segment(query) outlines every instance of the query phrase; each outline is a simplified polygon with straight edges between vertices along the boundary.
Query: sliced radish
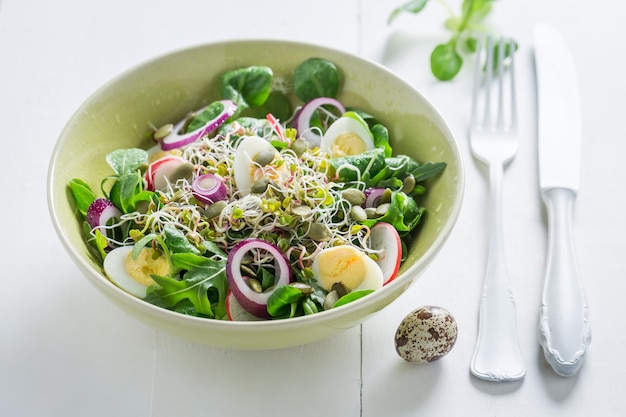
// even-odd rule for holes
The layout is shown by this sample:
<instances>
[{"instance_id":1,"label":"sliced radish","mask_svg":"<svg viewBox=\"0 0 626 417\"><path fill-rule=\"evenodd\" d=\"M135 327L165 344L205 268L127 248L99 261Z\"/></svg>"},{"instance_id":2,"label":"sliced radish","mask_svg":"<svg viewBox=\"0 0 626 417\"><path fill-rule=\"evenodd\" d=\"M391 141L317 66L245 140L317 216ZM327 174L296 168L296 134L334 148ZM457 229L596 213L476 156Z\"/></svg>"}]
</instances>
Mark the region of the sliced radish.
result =
<instances>
[{"instance_id":1,"label":"sliced radish","mask_svg":"<svg viewBox=\"0 0 626 417\"><path fill-rule=\"evenodd\" d=\"M86 216L86 220L92 229L98 229L103 236L107 237L111 237L113 233L107 233L106 225L113 218L118 218L123 214L110 200L103 198L97 198L92 202L87 211ZM112 247L114 246L110 245L108 246Z\"/></svg>"},{"instance_id":2,"label":"sliced radish","mask_svg":"<svg viewBox=\"0 0 626 417\"><path fill-rule=\"evenodd\" d=\"M395 228L391 224L384 222L377 222L371 229L369 239L370 248L381 252L378 256L377 262L383 273L383 286L394 279L397 275L400 267L402 255L402 248L400 236Z\"/></svg>"},{"instance_id":3,"label":"sliced radish","mask_svg":"<svg viewBox=\"0 0 626 417\"><path fill-rule=\"evenodd\" d=\"M300 135L316 146L320 146L322 140L322 136L318 134L312 129L310 127L311 118L315 112L322 106L328 105L337 108L342 115L346 110L342 103L333 98L327 97L320 97L307 102L300 110L296 117L294 124L295 129L299 132Z\"/></svg>"},{"instance_id":4,"label":"sliced radish","mask_svg":"<svg viewBox=\"0 0 626 417\"><path fill-rule=\"evenodd\" d=\"M274 244L265 240L257 238L248 238L243 240L234 246L229 253L227 258L226 271L229 287L237 300L245 310L259 318L270 318L267 308L267 303L272 291L258 292L254 291L248 284L240 269L242 260L247 253L253 250L258 250L267 252L274 258L274 266L277 271L277 276L275 277L274 288L289 284L293 279L293 275L291 267L287 258L280 248Z\"/></svg>"},{"instance_id":5,"label":"sliced radish","mask_svg":"<svg viewBox=\"0 0 626 417\"><path fill-rule=\"evenodd\" d=\"M151 191L160 190L165 189L170 179L178 169L188 162L179 156L168 155L157 160L150 164L145 175L146 183L147 183L146 188Z\"/></svg>"},{"instance_id":6,"label":"sliced radish","mask_svg":"<svg viewBox=\"0 0 626 417\"><path fill-rule=\"evenodd\" d=\"M217 116L203 125L203 126L190 132L184 133L180 133L185 124L185 119L182 120L175 125L171 133L166 136L161 142L161 148L164 150L170 150L182 147L195 141L201 137L212 132L231 117L235 112L237 108L236 104L230 100L222 100L218 102L216 102L221 104L223 108ZM202 111L215 104L215 102L196 111L199 115Z\"/></svg>"},{"instance_id":7,"label":"sliced radish","mask_svg":"<svg viewBox=\"0 0 626 417\"><path fill-rule=\"evenodd\" d=\"M227 316L230 321L259 321L264 320L250 313L245 309L241 305L237 300L232 291L229 288L225 301Z\"/></svg>"},{"instance_id":8,"label":"sliced radish","mask_svg":"<svg viewBox=\"0 0 626 417\"><path fill-rule=\"evenodd\" d=\"M381 198L387 188L367 188L364 192L366 199L363 205L364 208L377 207L380 203Z\"/></svg>"},{"instance_id":9,"label":"sliced radish","mask_svg":"<svg viewBox=\"0 0 626 417\"><path fill-rule=\"evenodd\" d=\"M205 174L197 177L192 183L192 194L197 200L205 204L211 204L217 201L224 200L227 195L227 189L224 183L216 175L210 174Z\"/></svg>"}]
</instances>

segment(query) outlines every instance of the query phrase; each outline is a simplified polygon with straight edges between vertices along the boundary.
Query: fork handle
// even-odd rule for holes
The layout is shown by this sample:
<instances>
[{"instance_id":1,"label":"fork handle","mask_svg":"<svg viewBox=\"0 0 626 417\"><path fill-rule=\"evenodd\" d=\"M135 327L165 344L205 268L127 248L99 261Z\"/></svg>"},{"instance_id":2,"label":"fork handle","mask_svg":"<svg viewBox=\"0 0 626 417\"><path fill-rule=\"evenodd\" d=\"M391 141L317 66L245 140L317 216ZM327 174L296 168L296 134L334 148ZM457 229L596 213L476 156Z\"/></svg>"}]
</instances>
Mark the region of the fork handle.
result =
<instances>
[{"instance_id":1,"label":"fork handle","mask_svg":"<svg viewBox=\"0 0 626 417\"><path fill-rule=\"evenodd\" d=\"M516 305L510 286L510 279L505 257L502 224L502 195L503 166L499 164L491 164L489 169L490 187L490 202L489 206L491 222L489 237L489 251L479 309L479 320L477 340L470 367L472 374L479 378L490 381L513 381L522 379L525 374L525 367L518 341L516 319Z\"/></svg>"},{"instance_id":2,"label":"fork handle","mask_svg":"<svg viewBox=\"0 0 626 417\"><path fill-rule=\"evenodd\" d=\"M571 190L562 188L554 188L544 191L543 198L547 208L548 220L548 252L538 331L539 341L544 351L544 356L555 372L562 376L574 376L583 364L585 352L591 340L591 330L588 319L588 308L580 272L576 260L571 228L571 214L576 193Z\"/></svg>"}]
</instances>

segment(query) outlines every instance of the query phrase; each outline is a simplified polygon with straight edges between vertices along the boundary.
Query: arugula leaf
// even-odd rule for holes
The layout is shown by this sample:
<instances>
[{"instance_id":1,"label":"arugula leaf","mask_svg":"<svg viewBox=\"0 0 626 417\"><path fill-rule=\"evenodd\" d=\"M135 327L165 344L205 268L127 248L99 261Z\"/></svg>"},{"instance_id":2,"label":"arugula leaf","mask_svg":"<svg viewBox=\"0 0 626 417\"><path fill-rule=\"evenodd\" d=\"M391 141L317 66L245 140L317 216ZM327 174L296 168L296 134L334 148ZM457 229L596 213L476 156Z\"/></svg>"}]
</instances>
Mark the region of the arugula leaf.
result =
<instances>
[{"instance_id":1,"label":"arugula leaf","mask_svg":"<svg viewBox=\"0 0 626 417\"><path fill-rule=\"evenodd\" d=\"M76 178L69 181L69 187L75 200L78 211L85 217L90 205L91 205L96 198L95 194L93 192L87 183L82 180Z\"/></svg>"},{"instance_id":2,"label":"arugula leaf","mask_svg":"<svg viewBox=\"0 0 626 417\"><path fill-rule=\"evenodd\" d=\"M203 265L194 267L186 272L181 280L165 276L151 275L158 286L152 286L145 300L153 304L166 308L176 310L177 306L188 301L196 312L211 318L222 318L226 313L225 302L227 287L224 261L214 261L206 258L207 262ZM187 308L186 314L190 314Z\"/></svg>"},{"instance_id":3,"label":"arugula leaf","mask_svg":"<svg viewBox=\"0 0 626 417\"><path fill-rule=\"evenodd\" d=\"M115 150L107 154L105 158L108 164L110 165L117 175L121 175L133 173L133 172L138 170L141 166L145 164L148 158L148 153L144 150L136 148L129 149L121 149Z\"/></svg>"}]
</instances>

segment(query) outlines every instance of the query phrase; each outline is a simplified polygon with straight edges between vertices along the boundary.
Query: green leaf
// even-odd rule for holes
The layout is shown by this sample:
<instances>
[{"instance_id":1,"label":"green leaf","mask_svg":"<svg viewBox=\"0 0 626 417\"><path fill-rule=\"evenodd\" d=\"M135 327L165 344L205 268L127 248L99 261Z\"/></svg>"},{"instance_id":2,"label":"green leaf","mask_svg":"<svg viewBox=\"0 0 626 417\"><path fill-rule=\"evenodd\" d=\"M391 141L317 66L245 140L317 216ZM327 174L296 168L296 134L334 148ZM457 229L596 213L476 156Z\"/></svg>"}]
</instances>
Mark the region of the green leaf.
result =
<instances>
[{"instance_id":1,"label":"green leaf","mask_svg":"<svg viewBox=\"0 0 626 417\"><path fill-rule=\"evenodd\" d=\"M335 158L330 158L330 163L337 176L337 180L343 182L349 182L359 180L366 182L366 186L371 186L378 182L374 179L386 169L384 150L380 149L373 149L357 155Z\"/></svg>"},{"instance_id":2,"label":"green leaf","mask_svg":"<svg viewBox=\"0 0 626 417\"><path fill-rule=\"evenodd\" d=\"M136 201L135 196L141 192L143 184L142 179L138 171L130 171L132 172L122 174L116 179L110 191L109 196L114 205L120 209L124 213L129 213L135 211L135 205Z\"/></svg>"},{"instance_id":3,"label":"green leaf","mask_svg":"<svg viewBox=\"0 0 626 417\"><path fill-rule=\"evenodd\" d=\"M394 9L388 18L387 23L389 26L397 17L397 16L404 12L416 14L420 12L427 4L428 0L411 0Z\"/></svg>"},{"instance_id":4,"label":"green leaf","mask_svg":"<svg viewBox=\"0 0 626 417\"><path fill-rule=\"evenodd\" d=\"M441 44L436 47L431 54L431 71L436 78L441 81L448 81L454 78L462 67L463 61L460 55L456 52L454 42L450 42L445 44Z\"/></svg>"},{"instance_id":5,"label":"green leaf","mask_svg":"<svg viewBox=\"0 0 626 417\"><path fill-rule=\"evenodd\" d=\"M345 295L337 300L333 307L334 308L342 306L354 301L374 292L374 290L356 290L358 291L353 291Z\"/></svg>"},{"instance_id":6,"label":"green leaf","mask_svg":"<svg viewBox=\"0 0 626 417\"><path fill-rule=\"evenodd\" d=\"M267 303L267 312L273 317L282 317L287 316L292 317L295 312L295 305L305 297L302 291L296 287L289 285L285 285L276 289L270 296Z\"/></svg>"},{"instance_id":7,"label":"green leaf","mask_svg":"<svg viewBox=\"0 0 626 417\"><path fill-rule=\"evenodd\" d=\"M105 158L107 162L118 175L122 175L131 173L137 170L146 163L148 156L147 152L141 149L134 148L130 149L121 149L115 150L107 154Z\"/></svg>"},{"instance_id":8,"label":"green leaf","mask_svg":"<svg viewBox=\"0 0 626 417\"><path fill-rule=\"evenodd\" d=\"M272 91L269 95L266 101L260 106L246 111L245 114L258 119L264 119L267 114L271 114L281 121L285 121L289 119L292 113L292 106L290 101L286 95L278 91Z\"/></svg>"},{"instance_id":9,"label":"green leaf","mask_svg":"<svg viewBox=\"0 0 626 417\"><path fill-rule=\"evenodd\" d=\"M186 133L194 131L204 126L209 122L218 117L224 110L224 104L219 101L215 101L209 105L194 118L189 124L186 130Z\"/></svg>"},{"instance_id":10,"label":"green leaf","mask_svg":"<svg viewBox=\"0 0 626 417\"><path fill-rule=\"evenodd\" d=\"M197 268L201 268L210 267L215 261L200 255L194 253L188 252L183 252L181 253L173 253L171 256L171 262L173 267L177 270L185 270L189 271Z\"/></svg>"},{"instance_id":11,"label":"green leaf","mask_svg":"<svg viewBox=\"0 0 626 417\"><path fill-rule=\"evenodd\" d=\"M386 222L394 226L401 235L408 233L417 225L425 209L419 207L414 199L402 191L392 191L390 204L386 212L383 216L373 219L369 219L362 222L366 226L371 227L378 222Z\"/></svg>"},{"instance_id":12,"label":"green leaf","mask_svg":"<svg viewBox=\"0 0 626 417\"><path fill-rule=\"evenodd\" d=\"M169 250L173 253L184 253L188 252L193 254L200 255L200 251L187 239L184 233L176 228L171 222L165 225L163 230L165 238L165 243Z\"/></svg>"},{"instance_id":13,"label":"green leaf","mask_svg":"<svg viewBox=\"0 0 626 417\"><path fill-rule=\"evenodd\" d=\"M448 165L444 162L438 162L436 163L430 162L414 167L410 172L414 177L416 182L420 182L432 177L439 175L446 167Z\"/></svg>"},{"instance_id":14,"label":"green leaf","mask_svg":"<svg viewBox=\"0 0 626 417\"><path fill-rule=\"evenodd\" d=\"M69 181L69 187L75 200L78 211L85 217L90 205L92 204L96 197L92 191L88 184L81 180L76 178Z\"/></svg>"},{"instance_id":15,"label":"green leaf","mask_svg":"<svg viewBox=\"0 0 626 417\"><path fill-rule=\"evenodd\" d=\"M372 126L370 130L374 138L374 143L375 147L383 150L385 157L390 157L393 151L389 141L389 134L388 130L383 124L377 124Z\"/></svg>"},{"instance_id":16,"label":"green leaf","mask_svg":"<svg viewBox=\"0 0 626 417\"><path fill-rule=\"evenodd\" d=\"M105 250L108 246L108 241L106 237L101 233L99 229L95 229L95 246L102 259L104 260L106 256L106 254Z\"/></svg>"},{"instance_id":17,"label":"green leaf","mask_svg":"<svg viewBox=\"0 0 626 417\"><path fill-rule=\"evenodd\" d=\"M226 72L220 77L219 84L220 93L223 99L229 99L235 102L238 106L236 115L237 115L246 108L261 106L267 99L270 93L272 83L273 75L271 68L262 66L252 66L241 68Z\"/></svg>"},{"instance_id":18,"label":"green leaf","mask_svg":"<svg viewBox=\"0 0 626 417\"><path fill-rule=\"evenodd\" d=\"M226 259L227 255L216 243L211 241L205 240L202 244L207 251L212 254Z\"/></svg>"},{"instance_id":19,"label":"green leaf","mask_svg":"<svg viewBox=\"0 0 626 417\"><path fill-rule=\"evenodd\" d=\"M133 249L131 253L132 259L136 260L143 249L154 240L157 236L157 235L153 233L145 236L138 240L134 245Z\"/></svg>"},{"instance_id":20,"label":"green leaf","mask_svg":"<svg viewBox=\"0 0 626 417\"><path fill-rule=\"evenodd\" d=\"M335 64L327 60L320 58L309 58L297 67L293 76L294 93L302 102L307 102L315 98L322 97L328 97L335 98L339 90L340 82L340 74Z\"/></svg>"},{"instance_id":21,"label":"green leaf","mask_svg":"<svg viewBox=\"0 0 626 417\"><path fill-rule=\"evenodd\" d=\"M158 288L152 288L145 300L153 304L170 309L174 308L186 299L191 303L197 313L213 318L221 318L225 313L226 281L225 262L208 260L209 262L204 266L194 268L185 273L182 280L165 276L151 275L158 285Z\"/></svg>"}]
</instances>

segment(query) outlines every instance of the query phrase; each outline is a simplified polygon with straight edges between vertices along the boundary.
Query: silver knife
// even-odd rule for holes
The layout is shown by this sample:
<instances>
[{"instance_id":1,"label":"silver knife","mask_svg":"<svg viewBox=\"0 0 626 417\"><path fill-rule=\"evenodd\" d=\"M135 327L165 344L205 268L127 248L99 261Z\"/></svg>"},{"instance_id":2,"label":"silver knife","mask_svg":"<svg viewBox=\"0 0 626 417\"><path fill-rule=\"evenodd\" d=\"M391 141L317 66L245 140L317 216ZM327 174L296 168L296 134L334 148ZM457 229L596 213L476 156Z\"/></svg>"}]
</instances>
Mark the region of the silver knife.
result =
<instances>
[{"instance_id":1,"label":"silver knife","mask_svg":"<svg viewBox=\"0 0 626 417\"><path fill-rule=\"evenodd\" d=\"M537 83L539 182L543 201L546 205L548 222L548 249L538 330L539 342L543 348L545 358L557 374L567 377L575 375L582 365L591 339L591 330L588 318L588 307L580 271L577 263L572 231L572 213L580 181L581 142L582 138L579 96L574 62L566 44L557 30L549 25L537 25L534 32L535 66Z\"/></svg>"}]
</instances>

